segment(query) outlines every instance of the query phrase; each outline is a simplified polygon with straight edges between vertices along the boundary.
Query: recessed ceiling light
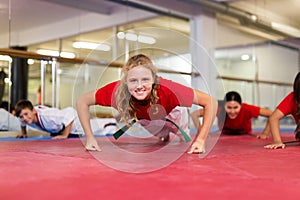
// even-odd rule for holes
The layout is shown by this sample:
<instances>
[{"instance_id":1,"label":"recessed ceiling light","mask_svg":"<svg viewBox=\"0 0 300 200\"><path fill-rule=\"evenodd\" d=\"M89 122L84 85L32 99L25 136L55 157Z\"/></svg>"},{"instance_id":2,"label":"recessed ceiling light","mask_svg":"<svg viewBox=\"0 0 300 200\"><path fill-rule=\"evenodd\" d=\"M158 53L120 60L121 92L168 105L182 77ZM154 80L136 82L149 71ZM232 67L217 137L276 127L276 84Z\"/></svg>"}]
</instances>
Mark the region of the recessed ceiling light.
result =
<instances>
[{"instance_id":1,"label":"recessed ceiling light","mask_svg":"<svg viewBox=\"0 0 300 200\"><path fill-rule=\"evenodd\" d=\"M248 54L244 54L242 55L241 56L241 60L246 61L250 59L250 56Z\"/></svg>"},{"instance_id":2,"label":"recessed ceiling light","mask_svg":"<svg viewBox=\"0 0 300 200\"><path fill-rule=\"evenodd\" d=\"M118 32L117 35L118 38L121 39L125 39L131 41L137 41L141 43L151 44L155 44L156 43L156 39L150 36L140 35L138 35L134 33L130 33Z\"/></svg>"},{"instance_id":3,"label":"recessed ceiling light","mask_svg":"<svg viewBox=\"0 0 300 200\"><path fill-rule=\"evenodd\" d=\"M70 52L63 52L59 53L58 51L50 50L42 49L38 49L40 50L37 50L38 55L39 54L53 56L57 57L60 56L66 58L74 58L76 57L74 53Z\"/></svg>"},{"instance_id":4,"label":"recessed ceiling light","mask_svg":"<svg viewBox=\"0 0 300 200\"><path fill-rule=\"evenodd\" d=\"M101 43L86 42L82 41L77 41L79 42L73 42L73 47L76 48L82 48L96 50L106 51L110 51L111 49L111 47L109 45Z\"/></svg>"},{"instance_id":5,"label":"recessed ceiling light","mask_svg":"<svg viewBox=\"0 0 300 200\"><path fill-rule=\"evenodd\" d=\"M156 43L156 39L152 37L140 35L138 37L138 41L142 43L151 44L152 44Z\"/></svg>"},{"instance_id":6,"label":"recessed ceiling light","mask_svg":"<svg viewBox=\"0 0 300 200\"><path fill-rule=\"evenodd\" d=\"M32 59L28 59L27 61L28 65L30 65L34 64L34 60Z\"/></svg>"},{"instance_id":7,"label":"recessed ceiling light","mask_svg":"<svg viewBox=\"0 0 300 200\"><path fill-rule=\"evenodd\" d=\"M1 61L5 61L12 62L12 58L10 56L4 55L0 55L0 59Z\"/></svg>"},{"instance_id":8,"label":"recessed ceiling light","mask_svg":"<svg viewBox=\"0 0 300 200\"><path fill-rule=\"evenodd\" d=\"M271 24L272 28L286 33L296 37L300 37L300 30L294 27L283 24L278 23L274 22L271 22Z\"/></svg>"},{"instance_id":9,"label":"recessed ceiling light","mask_svg":"<svg viewBox=\"0 0 300 200\"><path fill-rule=\"evenodd\" d=\"M137 41L138 37L136 34L132 33L126 33L125 35L125 39L128 40L133 41Z\"/></svg>"}]
</instances>

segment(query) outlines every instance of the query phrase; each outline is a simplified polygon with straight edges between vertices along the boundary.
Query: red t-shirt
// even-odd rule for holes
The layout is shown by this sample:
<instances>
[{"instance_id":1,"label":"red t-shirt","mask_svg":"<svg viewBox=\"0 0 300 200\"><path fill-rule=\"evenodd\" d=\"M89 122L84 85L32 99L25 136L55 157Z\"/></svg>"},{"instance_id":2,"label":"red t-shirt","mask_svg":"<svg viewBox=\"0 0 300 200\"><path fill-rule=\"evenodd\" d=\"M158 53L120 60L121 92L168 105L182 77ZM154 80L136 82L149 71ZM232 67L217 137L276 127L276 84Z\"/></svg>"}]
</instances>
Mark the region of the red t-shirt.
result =
<instances>
[{"instance_id":1,"label":"red t-shirt","mask_svg":"<svg viewBox=\"0 0 300 200\"><path fill-rule=\"evenodd\" d=\"M296 114L297 110L297 104L295 100L294 99L294 92L291 92L283 99L277 107L285 116L291 114L294 118L297 125L299 120Z\"/></svg>"},{"instance_id":2,"label":"red t-shirt","mask_svg":"<svg viewBox=\"0 0 300 200\"><path fill-rule=\"evenodd\" d=\"M221 109L225 109L219 107L217 112L218 124L219 128L223 130L221 131L224 133L236 134L241 133L251 133L252 131L252 118L257 118L259 115L260 107L255 106L243 103L242 102L241 109L238 115L235 119L230 119L227 115L225 121L223 128L221 123L224 119L221 119Z\"/></svg>"},{"instance_id":3,"label":"red t-shirt","mask_svg":"<svg viewBox=\"0 0 300 200\"><path fill-rule=\"evenodd\" d=\"M150 107L149 103L145 105L142 105L135 101L135 105L137 112L137 118L142 119L160 119L166 116L177 106L189 107L193 104L194 93L192 88L183 85L163 78L159 77L159 86L157 90L157 94L159 98L157 105L158 110L156 109L151 109L154 107ZM117 109L114 95L117 88L120 82L121 81L115 81L97 90L95 96L96 104L104 106L111 106Z\"/></svg>"}]
</instances>

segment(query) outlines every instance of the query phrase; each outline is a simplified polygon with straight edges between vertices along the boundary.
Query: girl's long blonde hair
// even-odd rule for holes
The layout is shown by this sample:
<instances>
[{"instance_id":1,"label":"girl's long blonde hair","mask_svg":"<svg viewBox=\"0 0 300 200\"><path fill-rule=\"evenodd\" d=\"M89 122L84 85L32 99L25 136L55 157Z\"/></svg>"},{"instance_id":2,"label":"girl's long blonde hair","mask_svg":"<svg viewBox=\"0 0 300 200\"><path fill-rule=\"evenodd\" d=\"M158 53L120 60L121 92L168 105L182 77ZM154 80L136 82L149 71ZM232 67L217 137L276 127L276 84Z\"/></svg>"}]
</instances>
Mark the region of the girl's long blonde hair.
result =
<instances>
[{"instance_id":1,"label":"girl's long blonde hair","mask_svg":"<svg viewBox=\"0 0 300 200\"><path fill-rule=\"evenodd\" d=\"M130 93L129 92L126 82L128 71L138 66L142 66L148 69L152 72L152 74L154 81L150 97L150 105L156 104L158 100L157 92L158 84L157 70L154 66L150 58L142 54L137 54L139 55L132 56L123 67L121 77L120 84L117 89L116 92L116 99L117 109L120 114L121 118L121 122L122 121L128 124L130 119L135 118L136 120L136 115L137 111L135 107L134 106L134 102L132 97Z\"/></svg>"}]
</instances>

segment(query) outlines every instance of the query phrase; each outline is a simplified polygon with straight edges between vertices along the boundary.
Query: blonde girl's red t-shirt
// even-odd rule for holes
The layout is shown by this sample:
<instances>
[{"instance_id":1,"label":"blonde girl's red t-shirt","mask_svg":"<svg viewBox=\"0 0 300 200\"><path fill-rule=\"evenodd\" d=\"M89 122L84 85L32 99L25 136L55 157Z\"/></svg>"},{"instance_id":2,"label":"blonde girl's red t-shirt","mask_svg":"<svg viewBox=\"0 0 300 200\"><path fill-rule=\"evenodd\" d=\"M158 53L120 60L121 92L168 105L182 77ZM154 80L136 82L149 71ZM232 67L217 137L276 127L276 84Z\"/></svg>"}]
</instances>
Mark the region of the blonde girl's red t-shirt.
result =
<instances>
[{"instance_id":1,"label":"blonde girl's red t-shirt","mask_svg":"<svg viewBox=\"0 0 300 200\"><path fill-rule=\"evenodd\" d=\"M219 108L217 113L218 123L219 128L222 129L222 132L225 133L233 134L238 133L251 133L252 131L252 118L257 118L259 115L260 107L255 106L244 103L241 104L241 109L238 115L235 119L231 119L227 116L226 115L225 121L223 127L221 122L225 120L221 118L221 109L225 109L223 108Z\"/></svg>"},{"instance_id":2,"label":"blonde girl's red t-shirt","mask_svg":"<svg viewBox=\"0 0 300 200\"><path fill-rule=\"evenodd\" d=\"M135 106L137 111L137 118L142 119L160 119L166 116L177 106L189 107L193 104L194 92L192 88L183 85L163 78L159 76L159 86L157 90L157 94L159 99L155 108L151 107L149 103L145 105L135 102ZM104 106L111 106L117 109L116 104L115 93L117 88L119 85L120 81L116 81L109 84L97 90L95 96L96 104Z\"/></svg>"},{"instance_id":3,"label":"blonde girl's red t-shirt","mask_svg":"<svg viewBox=\"0 0 300 200\"><path fill-rule=\"evenodd\" d=\"M294 118L297 125L299 120L296 114L297 110L297 104L295 100L294 99L294 92L291 92L283 99L277 107L285 116L291 114Z\"/></svg>"}]
</instances>

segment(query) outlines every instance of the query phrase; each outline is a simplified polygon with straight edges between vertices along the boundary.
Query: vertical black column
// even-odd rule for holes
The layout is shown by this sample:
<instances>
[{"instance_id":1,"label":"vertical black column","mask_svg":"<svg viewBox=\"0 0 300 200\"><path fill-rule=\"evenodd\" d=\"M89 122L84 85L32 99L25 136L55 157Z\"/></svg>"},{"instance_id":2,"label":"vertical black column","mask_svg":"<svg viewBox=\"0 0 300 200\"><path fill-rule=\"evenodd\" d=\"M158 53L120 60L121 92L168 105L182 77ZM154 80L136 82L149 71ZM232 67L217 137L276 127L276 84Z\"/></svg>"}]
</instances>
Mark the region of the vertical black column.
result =
<instances>
[{"instance_id":1,"label":"vertical black column","mask_svg":"<svg viewBox=\"0 0 300 200\"><path fill-rule=\"evenodd\" d=\"M12 66L11 79L12 83L11 90L11 105L14 106L21 99L27 99L28 95L28 71L29 73L27 59L25 58L19 58L15 57L12 62ZM25 47L11 47L11 49L19 50L23 50L25 51L28 49Z\"/></svg>"},{"instance_id":2,"label":"vertical black column","mask_svg":"<svg viewBox=\"0 0 300 200\"><path fill-rule=\"evenodd\" d=\"M7 78L7 74L3 71L5 70L1 70L0 73L0 102L1 104L3 99L5 88L5 81L4 83L6 76Z\"/></svg>"}]
</instances>

